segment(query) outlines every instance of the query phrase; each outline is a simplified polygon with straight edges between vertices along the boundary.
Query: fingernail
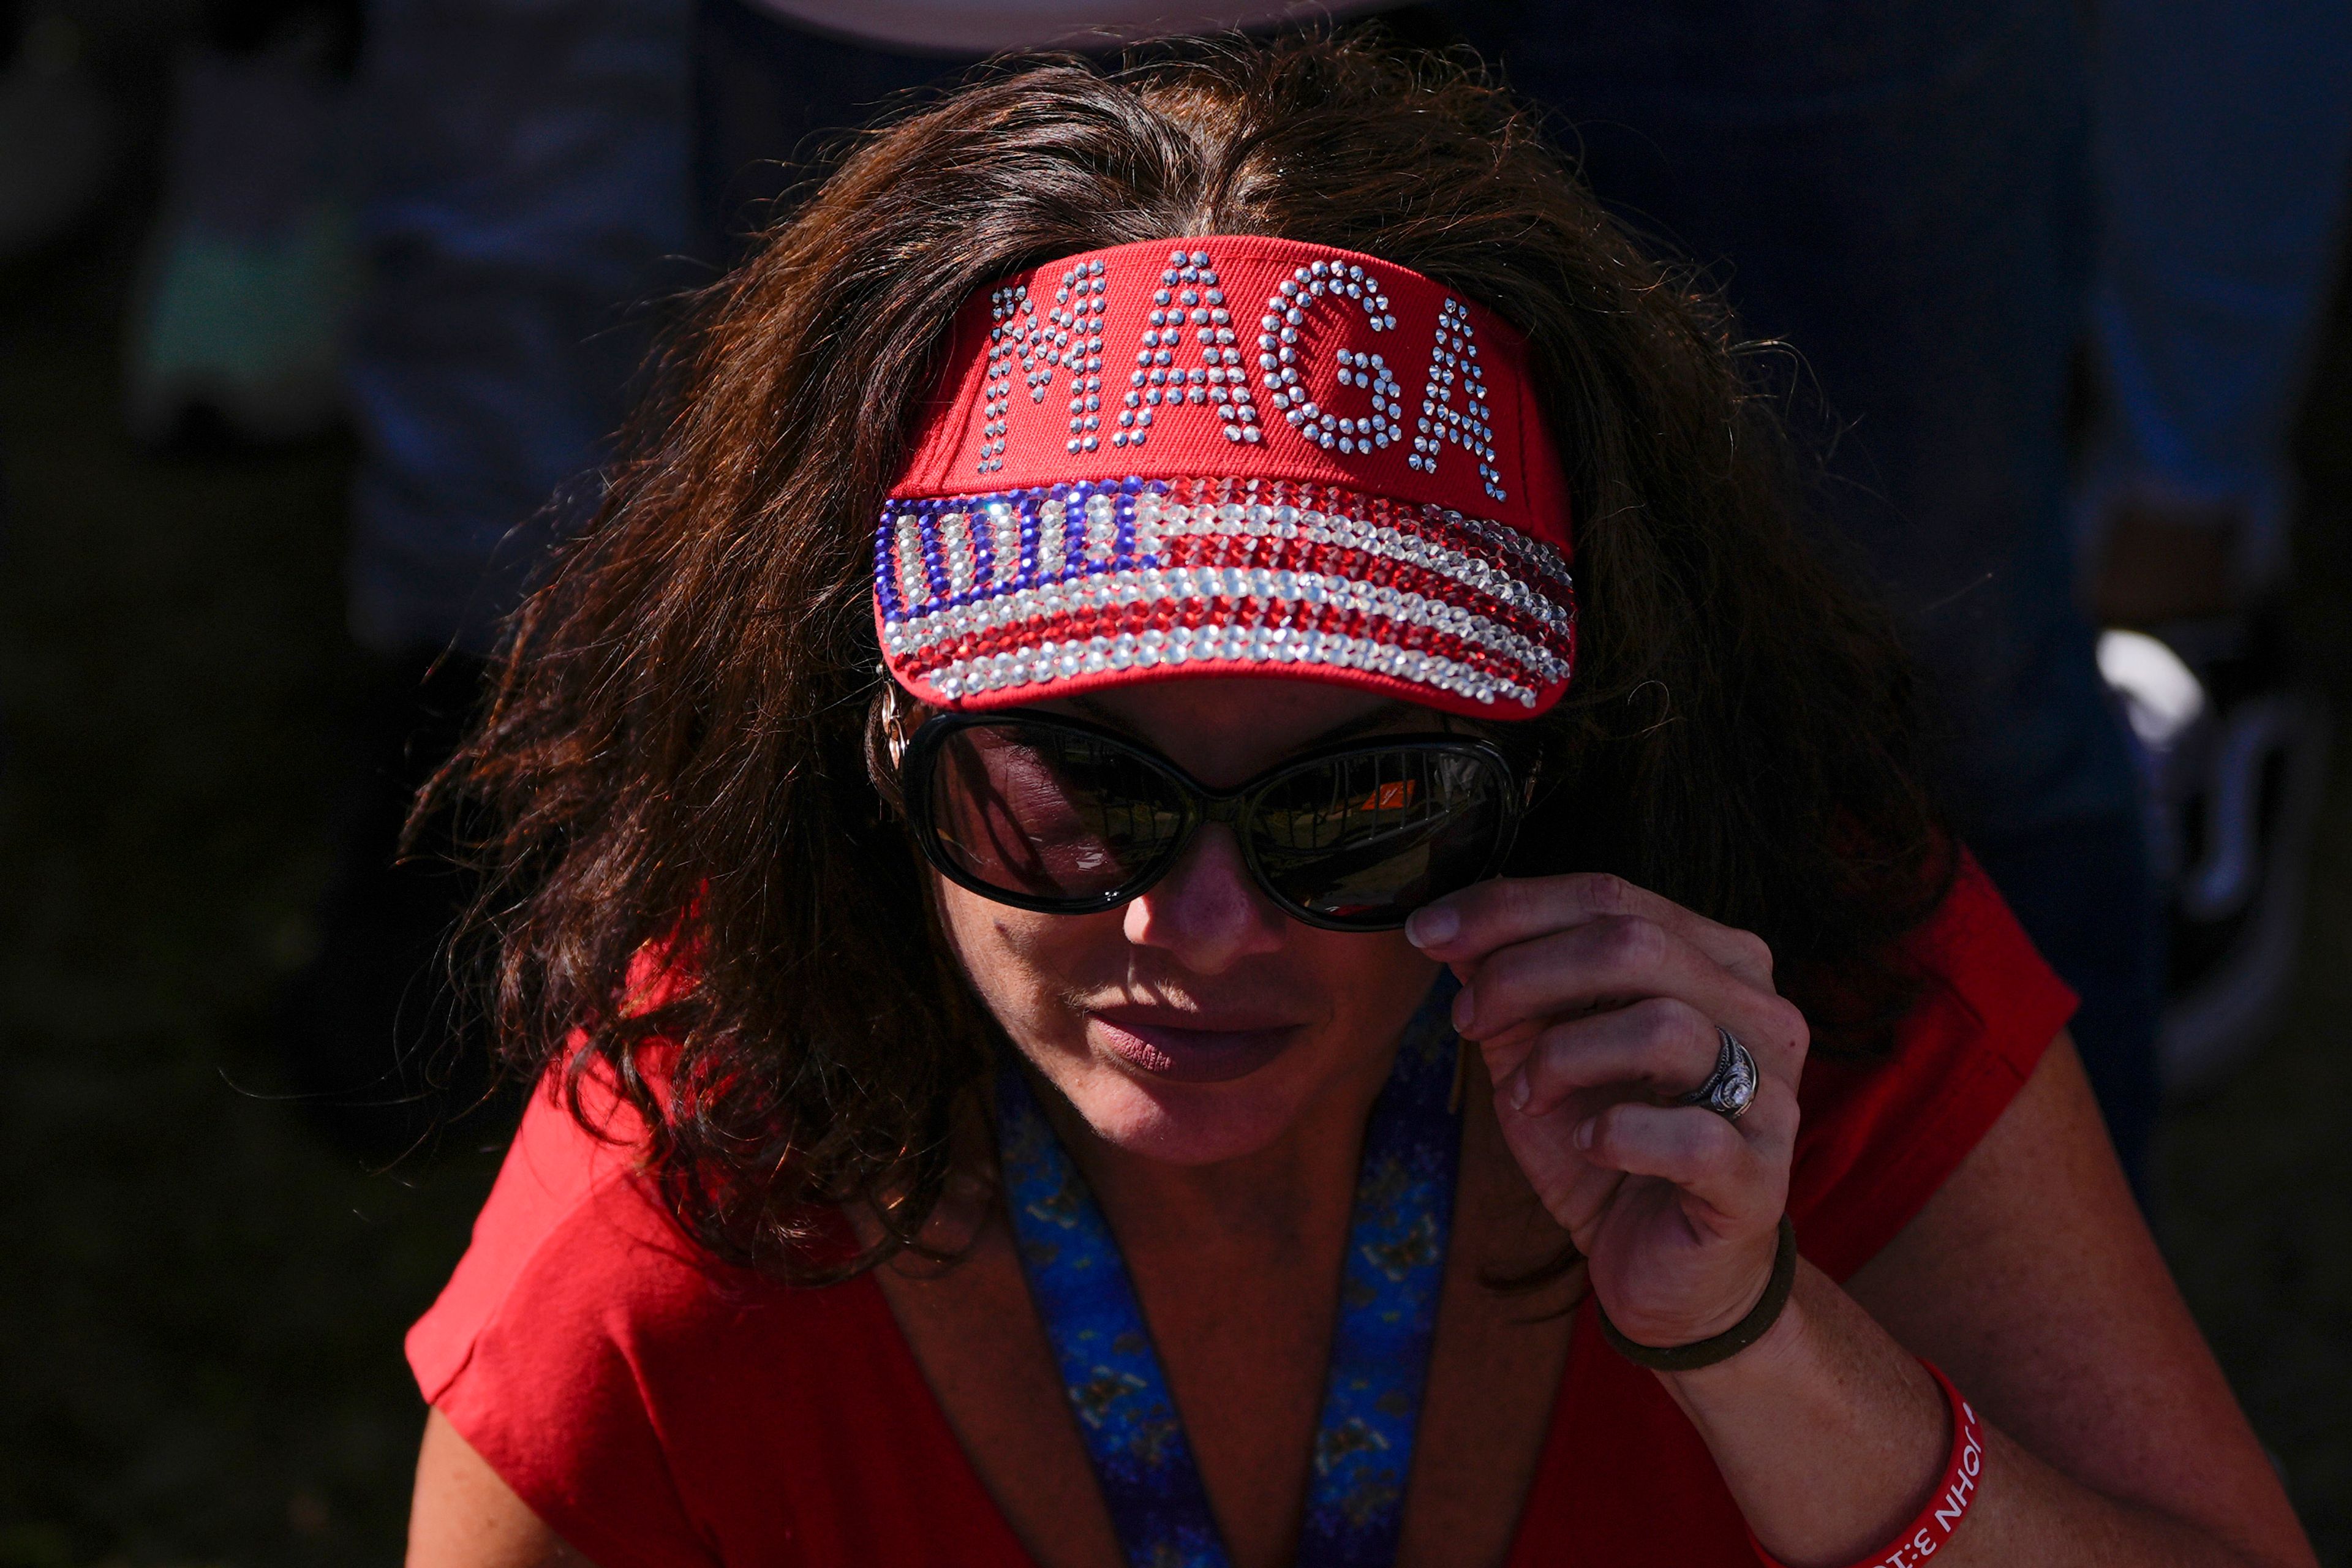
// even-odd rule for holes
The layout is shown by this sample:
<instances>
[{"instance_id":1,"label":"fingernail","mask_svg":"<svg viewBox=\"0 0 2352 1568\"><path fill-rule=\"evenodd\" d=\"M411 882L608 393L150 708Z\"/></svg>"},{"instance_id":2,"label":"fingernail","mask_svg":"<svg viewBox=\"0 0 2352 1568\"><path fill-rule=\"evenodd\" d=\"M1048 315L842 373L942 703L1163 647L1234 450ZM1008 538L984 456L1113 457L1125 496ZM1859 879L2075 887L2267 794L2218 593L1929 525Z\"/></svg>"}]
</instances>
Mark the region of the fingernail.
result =
<instances>
[{"instance_id":1,"label":"fingernail","mask_svg":"<svg viewBox=\"0 0 2352 1568\"><path fill-rule=\"evenodd\" d=\"M1465 985L1458 993L1452 1006L1451 1015L1453 1025L1457 1033L1466 1030L1475 1016L1475 1004L1471 989Z\"/></svg>"},{"instance_id":2,"label":"fingernail","mask_svg":"<svg viewBox=\"0 0 2352 1568\"><path fill-rule=\"evenodd\" d=\"M1531 1089L1526 1072L1522 1069L1513 1075L1508 1096L1510 1103L1515 1110L1525 1110L1531 1095Z\"/></svg>"},{"instance_id":3,"label":"fingernail","mask_svg":"<svg viewBox=\"0 0 2352 1568\"><path fill-rule=\"evenodd\" d=\"M1587 1120L1579 1125L1575 1131L1573 1136L1576 1146L1583 1150L1592 1149L1597 1137L1597 1117Z\"/></svg>"},{"instance_id":4,"label":"fingernail","mask_svg":"<svg viewBox=\"0 0 2352 1568\"><path fill-rule=\"evenodd\" d=\"M1460 931L1460 919L1454 910L1442 904L1418 910L1410 916L1404 929L1409 942L1417 947L1424 949L1451 941Z\"/></svg>"}]
</instances>

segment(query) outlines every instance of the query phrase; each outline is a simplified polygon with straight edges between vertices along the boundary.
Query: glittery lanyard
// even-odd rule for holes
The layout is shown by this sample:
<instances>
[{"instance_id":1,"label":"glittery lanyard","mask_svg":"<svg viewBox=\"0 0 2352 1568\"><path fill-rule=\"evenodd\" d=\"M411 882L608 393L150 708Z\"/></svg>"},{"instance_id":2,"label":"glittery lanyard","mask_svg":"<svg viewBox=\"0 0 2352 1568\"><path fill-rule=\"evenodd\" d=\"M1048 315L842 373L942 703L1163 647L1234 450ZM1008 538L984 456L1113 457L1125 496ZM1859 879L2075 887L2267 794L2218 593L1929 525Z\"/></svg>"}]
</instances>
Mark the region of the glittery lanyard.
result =
<instances>
[{"instance_id":1,"label":"glittery lanyard","mask_svg":"<svg viewBox=\"0 0 2352 1568\"><path fill-rule=\"evenodd\" d=\"M1454 983L1444 975L1406 1030L1391 1075L1369 1116L1344 1262L1340 1298L1297 1562L1301 1568L1370 1568L1393 1563L1444 1267L1459 1144L1459 1120L1449 1111L1456 1045L1448 1019ZM999 1080L997 1102L1001 1159L1021 1258L1117 1532L1132 1568L1222 1568L1230 1562L1120 1254L1097 1204L1018 1072L1007 1068Z\"/></svg>"}]
</instances>

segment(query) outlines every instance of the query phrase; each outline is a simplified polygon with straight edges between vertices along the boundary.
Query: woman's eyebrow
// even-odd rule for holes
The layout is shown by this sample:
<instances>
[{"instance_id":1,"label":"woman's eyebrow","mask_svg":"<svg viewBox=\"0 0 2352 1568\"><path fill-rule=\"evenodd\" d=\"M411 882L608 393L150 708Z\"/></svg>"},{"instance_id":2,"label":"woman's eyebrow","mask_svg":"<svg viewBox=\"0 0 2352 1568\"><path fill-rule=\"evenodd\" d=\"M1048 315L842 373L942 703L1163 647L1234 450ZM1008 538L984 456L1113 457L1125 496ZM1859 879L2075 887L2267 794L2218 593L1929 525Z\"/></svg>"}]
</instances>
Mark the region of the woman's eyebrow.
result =
<instances>
[{"instance_id":1,"label":"woman's eyebrow","mask_svg":"<svg viewBox=\"0 0 2352 1568\"><path fill-rule=\"evenodd\" d=\"M1414 707L1403 700L1390 700L1362 712L1298 743L1301 753L1322 745L1335 745L1398 721ZM1095 722L1137 741L1143 741L1136 727L1087 696L1074 696L1062 700Z\"/></svg>"},{"instance_id":2,"label":"woman's eyebrow","mask_svg":"<svg viewBox=\"0 0 2352 1568\"><path fill-rule=\"evenodd\" d=\"M1412 704L1393 699L1343 721L1301 743L1297 749L1302 751L1342 742L1378 729L1411 712ZM1066 698L1070 707L1098 724L1140 742L1145 738L1114 711L1084 694Z\"/></svg>"},{"instance_id":3,"label":"woman's eyebrow","mask_svg":"<svg viewBox=\"0 0 2352 1568\"><path fill-rule=\"evenodd\" d=\"M1307 748L1337 743L1376 730L1411 712L1411 704L1391 699L1328 730L1307 742Z\"/></svg>"},{"instance_id":4,"label":"woman's eyebrow","mask_svg":"<svg viewBox=\"0 0 2352 1568\"><path fill-rule=\"evenodd\" d=\"M1301 743L1299 750L1337 743L1389 724L1412 710L1412 704L1391 699L1341 722ZM1144 737L1110 710L1083 694L1066 699L1070 706L1097 723L1139 741Z\"/></svg>"},{"instance_id":5,"label":"woman's eyebrow","mask_svg":"<svg viewBox=\"0 0 2352 1568\"><path fill-rule=\"evenodd\" d=\"M1069 706L1097 724L1140 742L1144 738L1110 710L1084 694L1066 698Z\"/></svg>"}]
</instances>

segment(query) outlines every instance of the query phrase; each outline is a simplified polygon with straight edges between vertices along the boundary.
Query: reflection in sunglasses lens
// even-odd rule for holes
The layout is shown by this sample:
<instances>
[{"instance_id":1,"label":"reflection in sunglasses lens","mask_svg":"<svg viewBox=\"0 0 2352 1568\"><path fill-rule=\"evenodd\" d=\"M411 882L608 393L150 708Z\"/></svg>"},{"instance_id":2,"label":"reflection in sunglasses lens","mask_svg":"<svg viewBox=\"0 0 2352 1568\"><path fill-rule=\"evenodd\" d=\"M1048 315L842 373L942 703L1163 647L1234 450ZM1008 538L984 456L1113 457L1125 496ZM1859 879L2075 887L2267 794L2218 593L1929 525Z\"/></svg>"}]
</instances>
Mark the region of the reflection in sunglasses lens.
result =
<instances>
[{"instance_id":1,"label":"reflection in sunglasses lens","mask_svg":"<svg viewBox=\"0 0 2352 1568\"><path fill-rule=\"evenodd\" d=\"M1191 810L1183 789L1166 773L1114 740L1010 718L962 727L949 735L933 758L929 793L930 837L959 871L982 888L1046 902L1107 907L1150 876L1183 834ZM1465 886L1488 869L1507 820L1508 774L1493 758L1471 752L1402 747L1307 763L1278 774L1253 794L1245 827L1253 858L1270 891L1295 908L1341 924L1390 925L1412 909Z\"/></svg>"},{"instance_id":2,"label":"reflection in sunglasses lens","mask_svg":"<svg viewBox=\"0 0 2352 1568\"><path fill-rule=\"evenodd\" d=\"M950 738L936 761L930 795L932 826L940 844L962 869L986 886L1038 899L1103 898L1137 878L1182 827L1185 807L1173 784L1118 747L1081 734L1009 723L965 728Z\"/></svg>"},{"instance_id":3,"label":"reflection in sunglasses lens","mask_svg":"<svg viewBox=\"0 0 2352 1568\"><path fill-rule=\"evenodd\" d=\"M1328 919L1381 921L1466 885L1486 869L1503 825L1506 781L1490 762L1475 754L1421 751L1368 753L1307 767L1276 780L1261 795L1254 846L1268 879L1285 898Z\"/></svg>"}]
</instances>

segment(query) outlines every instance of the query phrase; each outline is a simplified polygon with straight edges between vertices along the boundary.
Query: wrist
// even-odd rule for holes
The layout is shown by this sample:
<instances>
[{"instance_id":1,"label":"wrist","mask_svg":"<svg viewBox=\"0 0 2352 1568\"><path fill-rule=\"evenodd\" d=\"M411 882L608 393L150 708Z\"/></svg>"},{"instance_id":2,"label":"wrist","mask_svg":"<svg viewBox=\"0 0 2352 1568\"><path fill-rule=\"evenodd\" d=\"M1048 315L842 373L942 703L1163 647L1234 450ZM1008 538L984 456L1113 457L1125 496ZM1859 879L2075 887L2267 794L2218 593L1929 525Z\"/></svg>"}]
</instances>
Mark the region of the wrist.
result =
<instances>
[{"instance_id":1,"label":"wrist","mask_svg":"<svg viewBox=\"0 0 2352 1568\"><path fill-rule=\"evenodd\" d=\"M1755 1342L1733 1356L1708 1365L1675 1371L1659 1370L1657 1375L1671 1394L1687 1405L1689 1397L1703 1400L1720 1394L1735 1396L1745 1386L1783 1376L1804 1363L1814 1324L1804 1298L1807 1294L1801 1278L1773 1321Z\"/></svg>"},{"instance_id":2,"label":"wrist","mask_svg":"<svg viewBox=\"0 0 2352 1568\"><path fill-rule=\"evenodd\" d=\"M1775 1326L1792 1293L1800 1264L1792 1225L1784 1215L1776 1228L1769 1268L1763 1281L1738 1315L1696 1337L1678 1337L1678 1343L1658 1344L1627 1334L1610 1316L1604 1306L1599 1308L1599 1323L1606 1342L1626 1359L1655 1372L1679 1373L1717 1364L1745 1352Z\"/></svg>"},{"instance_id":3,"label":"wrist","mask_svg":"<svg viewBox=\"0 0 2352 1568\"><path fill-rule=\"evenodd\" d=\"M1864 1550L1895 1539L1895 1531L1917 1511L1951 1449L1952 1424L1935 1374L1891 1339L1825 1276L1808 1267L1773 1330L1736 1359L1658 1380L1706 1444L1763 1551L1790 1563L1880 1565Z\"/></svg>"},{"instance_id":4,"label":"wrist","mask_svg":"<svg viewBox=\"0 0 2352 1568\"><path fill-rule=\"evenodd\" d=\"M1708 1319L1695 1320L1673 1336L1672 1344L1661 1348L1714 1340L1733 1331L1761 1310L1776 1319L1780 1307L1766 1307L1767 1300L1775 1294L1775 1273L1780 1265L1780 1235L1776 1232L1760 1239L1759 1253L1750 1284L1728 1300L1724 1309ZM1645 1344L1655 1336L1644 1332L1640 1338ZM1785 1281L1780 1294L1786 1299Z\"/></svg>"},{"instance_id":5,"label":"wrist","mask_svg":"<svg viewBox=\"0 0 2352 1568\"><path fill-rule=\"evenodd\" d=\"M1922 1358L1918 1364L1933 1381L1943 1399L1950 1435L1946 1461L1922 1505L1908 1521L1881 1539L1882 1544L1853 1560L1853 1568L1916 1568L1949 1541L1973 1507L1984 1470L1987 1450L1980 1418L1942 1371ZM1751 1524L1748 1532L1751 1546L1762 1568L1787 1568L1769 1548Z\"/></svg>"}]
</instances>

